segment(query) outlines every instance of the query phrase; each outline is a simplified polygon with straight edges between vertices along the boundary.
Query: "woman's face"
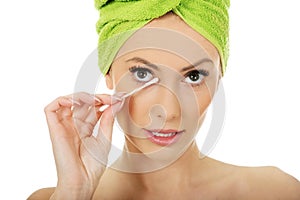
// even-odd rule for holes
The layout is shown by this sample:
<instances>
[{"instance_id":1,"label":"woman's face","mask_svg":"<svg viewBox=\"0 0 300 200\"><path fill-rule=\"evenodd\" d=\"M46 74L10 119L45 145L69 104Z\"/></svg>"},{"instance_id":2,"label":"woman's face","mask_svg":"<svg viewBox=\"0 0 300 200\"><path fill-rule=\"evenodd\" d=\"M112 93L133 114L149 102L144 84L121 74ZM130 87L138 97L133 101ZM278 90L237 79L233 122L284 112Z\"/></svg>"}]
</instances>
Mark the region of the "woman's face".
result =
<instances>
[{"instance_id":1,"label":"woman's face","mask_svg":"<svg viewBox=\"0 0 300 200\"><path fill-rule=\"evenodd\" d=\"M170 13L162 17L152 21L136 33L127 41L119 52L111 67L109 74L106 77L107 86L117 92L129 92L141 86L155 78L159 79L158 83L153 84L136 93L125 100L123 108L117 115L117 119L120 127L126 135L126 143L127 147L130 152L162 155L167 152L171 151L179 154L183 152L190 144L202 123L207 109L212 99L217 87L219 79L221 75L220 68L219 56L215 47L198 33L191 28L176 15Z\"/></svg>"}]
</instances>

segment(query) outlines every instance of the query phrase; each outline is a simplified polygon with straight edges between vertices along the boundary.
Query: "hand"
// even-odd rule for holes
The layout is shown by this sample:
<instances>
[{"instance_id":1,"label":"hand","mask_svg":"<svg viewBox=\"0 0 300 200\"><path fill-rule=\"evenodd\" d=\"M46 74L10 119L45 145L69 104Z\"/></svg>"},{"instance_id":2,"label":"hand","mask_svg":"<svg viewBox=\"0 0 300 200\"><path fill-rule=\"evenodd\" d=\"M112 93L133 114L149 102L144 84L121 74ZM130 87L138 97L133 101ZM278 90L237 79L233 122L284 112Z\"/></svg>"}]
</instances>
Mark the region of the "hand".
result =
<instances>
[{"instance_id":1,"label":"hand","mask_svg":"<svg viewBox=\"0 0 300 200\"><path fill-rule=\"evenodd\" d=\"M111 146L112 130L114 119L113 113L117 112L120 108L121 103L113 100L110 95L99 95L93 96L86 93L77 93L71 95L60 97L45 107L45 112L49 129L56 164L58 179L57 187L51 199L57 199L61 198L66 199L91 199L102 175L105 169L108 155ZM100 120L98 132L96 136L93 135L94 126ZM103 111L99 111L100 107L104 105L109 106Z\"/></svg>"}]
</instances>

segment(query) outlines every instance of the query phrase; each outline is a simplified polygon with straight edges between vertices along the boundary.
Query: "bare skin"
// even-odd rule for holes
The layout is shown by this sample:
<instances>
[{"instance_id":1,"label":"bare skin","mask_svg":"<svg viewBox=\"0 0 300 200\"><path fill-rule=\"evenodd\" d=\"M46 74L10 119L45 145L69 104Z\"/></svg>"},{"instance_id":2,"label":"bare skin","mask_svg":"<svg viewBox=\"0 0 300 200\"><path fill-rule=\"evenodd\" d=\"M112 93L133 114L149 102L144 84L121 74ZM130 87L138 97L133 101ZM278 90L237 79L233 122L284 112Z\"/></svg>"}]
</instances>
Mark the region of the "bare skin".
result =
<instances>
[{"instance_id":1,"label":"bare skin","mask_svg":"<svg viewBox=\"0 0 300 200\"><path fill-rule=\"evenodd\" d=\"M235 166L220 162L207 157L197 162L199 168L194 170L198 173L188 172L197 176L186 178L179 176L171 169L175 166L170 166L161 171L148 174L132 174L122 173L111 169L107 169L101 178L100 184L95 192L93 199L110 199L114 200L123 199L153 199L153 197L160 199L194 199L201 200L218 199L243 200L260 199L267 200L280 199L295 200L299 199L300 192L300 183L291 176L274 167L258 167L252 168ZM56 188L45 188L34 193L29 199L34 200L38 200L49 199ZM172 185L174 176L178 179L182 178L180 185ZM143 181L149 182L154 180L156 184L147 185ZM183 161L183 157L178 162Z\"/></svg>"},{"instance_id":2,"label":"bare skin","mask_svg":"<svg viewBox=\"0 0 300 200\"><path fill-rule=\"evenodd\" d=\"M189 171L182 172L175 166L182 162L186 163L186 154L174 164L160 171L147 174L129 174L117 172L113 170L107 170L104 174L94 196L95 199L153 199L154 197L158 199L213 199L291 199L299 199L299 182L295 179L276 168L272 167L260 167L254 168L242 167L226 164L207 157L193 164L195 166L190 166Z\"/></svg>"},{"instance_id":3,"label":"bare skin","mask_svg":"<svg viewBox=\"0 0 300 200\"><path fill-rule=\"evenodd\" d=\"M85 199L184 199L228 199L233 200L262 199L266 200L280 199L295 200L300 199L300 184L298 180L274 167L242 167L228 164L206 157L199 159L199 150L194 140L187 149L184 154L171 164L159 170L147 173L127 173L116 170L100 165L87 155L83 157L75 154L76 149L72 151L70 159L75 166L68 166L73 170L66 173L63 159L58 159L63 155L70 155L69 149L65 150L59 142L63 142L70 144L70 140L61 139L51 127L58 127L51 123L51 116L55 115L51 106L45 109L54 148L54 153L58 170L58 184L56 188L49 188L38 190L29 197L30 200L55 199ZM168 14L153 21L146 26L151 27L163 27L182 32L201 44L206 50L216 69L220 67L219 56L215 48L204 38L194 31L178 17L172 14ZM108 88L115 88L123 74L122 70L128 71L128 67L122 59L113 63L110 74L106 76ZM98 113L97 120L103 115L102 124L103 128L102 132L107 138L111 138L111 128L113 121L113 116L109 114L109 110L102 113ZM140 151L144 152L151 151L159 147L148 142L136 140L136 144L140 145L140 149L127 141L127 147L133 151ZM179 114L174 106L166 105L167 118L166 123L170 125L174 124ZM173 66L175 70L180 71L180 66L173 65L181 61L167 58L170 55L163 56L166 60L166 65ZM200 104L205 108L210 104L211 98L202 96ZM148 52L140 52L138 56L143 56L154 62L156 57L152 57ZM98 95L96 96L105 104L110 104L109 97ZM137 111L132 115L137 117L137 123L145 123ZM60 103L67 107L71 105L66 99L64 103L60 98ZM221 74L216 74L213 78L217 81ZM75 139L75 144L80 144L77 137L73 136ZM155 91L162 92L162 88L157 88ZM107 156L104 148L102 157ZM57 100L50 105L57 105ZM71 186L67 189L63 184ZM138 102L138 96L133 99ZM167 63L171 60L175 63ZM87 187L79 187L84 184ZM124 69L119 67L124 65ZM84 103L89 103L87 99ZM76 184L72 183L76 179ZM76 146L77 150L81 148ZM60 140L55 139L57 136ZM164 62L162 58L160 62Z\"/></svg>"}]
</instances>

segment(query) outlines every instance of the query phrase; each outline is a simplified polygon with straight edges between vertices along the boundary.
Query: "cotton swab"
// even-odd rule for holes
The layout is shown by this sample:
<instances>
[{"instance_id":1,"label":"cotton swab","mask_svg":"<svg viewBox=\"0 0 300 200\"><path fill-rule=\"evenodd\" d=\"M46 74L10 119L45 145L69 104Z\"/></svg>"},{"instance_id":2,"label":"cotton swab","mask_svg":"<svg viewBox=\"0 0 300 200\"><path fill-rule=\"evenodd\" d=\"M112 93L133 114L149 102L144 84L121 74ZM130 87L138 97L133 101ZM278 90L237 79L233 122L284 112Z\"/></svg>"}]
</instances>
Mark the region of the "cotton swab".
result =
<instances>
[{"instance_id":1,"label":"cotton swab","mask_svg":"<svg viewBox=\"0 0 300 200\"><path fill-rule=\"evenodd\" d=\"M127 93L124 95L120 97L118 97L115 93L114 98L115 100L123 102L122 103L121 107L122 107L125 99L126 98L132 95L149 86L158 82L160 80L157 78L155 78L150 81L146 83L140 87L135 89L128 93ZM106 105L103 105L99 110L102 112L108 107L110 106Z\"/></svg>"},{"instance_id":2,"label":"cotton swab","mask_svg":"<svg viewBox=\"0 0 300 200\"><path fill-rule=\"evenodd\" d=\"M160 80L157 78L155 78L150 81L146 83L140 87L135 89L128 93L120 97L117 98L120 100L124 99L134 94L147 87L153 84L158 82Z\"/></svg>"}]
</instances>

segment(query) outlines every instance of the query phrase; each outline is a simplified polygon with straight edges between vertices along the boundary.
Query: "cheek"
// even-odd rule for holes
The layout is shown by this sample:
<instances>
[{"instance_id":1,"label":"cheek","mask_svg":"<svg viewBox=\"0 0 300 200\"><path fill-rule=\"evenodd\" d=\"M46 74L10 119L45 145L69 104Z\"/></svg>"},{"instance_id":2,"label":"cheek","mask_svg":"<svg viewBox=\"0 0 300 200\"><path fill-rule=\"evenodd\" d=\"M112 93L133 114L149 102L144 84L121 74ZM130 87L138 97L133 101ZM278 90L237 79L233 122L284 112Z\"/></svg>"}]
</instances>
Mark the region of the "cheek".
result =
<instances>
[{"instance_id":1,"label":"cheek","mask_svg":"<svg viewBox=\"0 0 300 200\"><path fill-rule=\"evenodd\" d=\"M139 95L135 97L131 97L129 100L129 105L128 103L129 109L129 113L130 117L136 125L142 127L146 127L150 122L149 112L151 108L151 98L143 98L143 95Z\"/></svg>"},{"instance_id":2,"label":"cheek","mask_svg":"<svg viewBox=\"0 0 300 200\"><path fill-rule=\"evenodd\" d=\"M193 88L182 87L184 88L177 87L177 92L174 88L174 92L176 92L177 96L173 95L167 98L176 98L177 104L179 116L176 122L181 123L185 126L189 126L194 127L201 118L203 118L206 111L211 102L212 98L212 93L207 85L203 84L196 92ZM160 95L154 95L154 91L149 91L146 88L144 91L133 96L128 99L128 111L129 117L134 124L140 128L142 127L146 127L152 123L155 123L157 126L161 124L155 120L153 122L151 121L150 110L153 115L156 110L153 110L154 106L164 103L160 101L163 99L158 97ZM171 100L169 100L166 110L158 110L162 113L170 110L175 111L175 107L170 106ZM149 95L150 92L153 95ZM180 122L177 121L180 120Z\"/></svg>"},{"instance_id":3,"label":"cheek","mask_svg":"<svg viewBox=\"0 0 300 200\"><path fill-rule=\"evenodd\" d=\"M188 94L185 89L185 95L180 95L183 97L181 101L182 105L183 116L183 121L187 123L191 126L193 127L205 116L206 111L209 106L211 102L212 98L210 91L207 86L204 84L199 87L201 88L193 89L191 88L190 92Z\"/></svg>"},{"instance_id":4,"label":"cheek","mask_svg":"<svg viewBox=\"0 0 300 200\"><path fill-rule=\"evenodd\" d=\"M218 83L218 77L219 76L215 75L209 79L202 84L200 91L202 92L196 93L196 94L199 104L199 109L201 113L206 113L207 109L211 103L216 91L217 91Z\"/></svg>"},{"instance_id":5,"label":"cheek","mask_svg":"<svg viewBox=\"0 0 300 200\"><path fill-rule=\"evenodd\" d=\"M208 86L204 86L204 88L201 93L196 95L199 103L198 105L198 109L200 113L201 117L202 116L203 112L204 114L210 104L212 99L212 95L207 87Z\"/></svg>"}]
</instances>

